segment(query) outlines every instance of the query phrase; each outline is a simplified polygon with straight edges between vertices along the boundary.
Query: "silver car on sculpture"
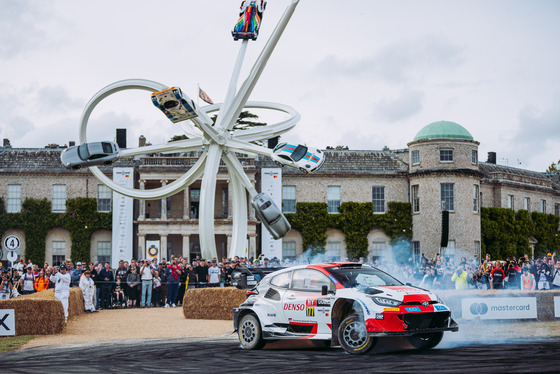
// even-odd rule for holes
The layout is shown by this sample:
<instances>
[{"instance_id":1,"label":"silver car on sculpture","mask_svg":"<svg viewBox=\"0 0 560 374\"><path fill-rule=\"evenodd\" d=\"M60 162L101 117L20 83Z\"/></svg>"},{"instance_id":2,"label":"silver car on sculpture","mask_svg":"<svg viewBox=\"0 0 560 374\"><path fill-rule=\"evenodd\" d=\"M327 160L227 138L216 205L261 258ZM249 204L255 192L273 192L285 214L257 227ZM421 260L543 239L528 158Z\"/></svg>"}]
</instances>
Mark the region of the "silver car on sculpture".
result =
<instances>
[{"instance_id":1,"label":"silver car on sculpture","mask_svg":"<svg viewBox=\"0 0 560 374\"><path fill-rule=\"evenodd\" d=\"M264 193L260 193L253 198L252 204L260 221L265 225L275 240L282 238L291 228L291 226L286 218L281 211L272 200L270 196Z\"/></svg>"},{"instance_id":2,"label":"silver car on sculpture","mask_svg":"<svg viewBox=\"0 0 560 374\"><path fill-rule=\"evenodd\" d=\"M65 168L77 170L83 167L87 167L101 165L110 165L120 157L120 153L118 145L111 141L104 141L100 142L94 142L86 143L68 148L61 153L61 160Z\"/></svg>"}]
</instances>

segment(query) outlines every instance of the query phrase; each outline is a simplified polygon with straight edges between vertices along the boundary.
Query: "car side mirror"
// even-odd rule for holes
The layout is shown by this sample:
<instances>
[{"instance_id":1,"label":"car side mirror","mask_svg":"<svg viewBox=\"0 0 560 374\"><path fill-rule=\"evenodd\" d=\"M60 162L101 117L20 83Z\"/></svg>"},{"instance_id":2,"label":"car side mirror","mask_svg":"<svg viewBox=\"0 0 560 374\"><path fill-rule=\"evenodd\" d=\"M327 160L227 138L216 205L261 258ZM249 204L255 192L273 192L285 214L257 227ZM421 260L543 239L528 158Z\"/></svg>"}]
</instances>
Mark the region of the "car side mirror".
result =
<instances>
[{"instance_id":1,"label":"car side mirror","mask_svg":"<svg viewBox=\"0 0 560 374\"><path fill-rule=\"evenodd\" d=\"M323 295L324 296L328 294L328 287L327 285L323 285L321 291L321 295Z\"/></svg>"}]
</instances>

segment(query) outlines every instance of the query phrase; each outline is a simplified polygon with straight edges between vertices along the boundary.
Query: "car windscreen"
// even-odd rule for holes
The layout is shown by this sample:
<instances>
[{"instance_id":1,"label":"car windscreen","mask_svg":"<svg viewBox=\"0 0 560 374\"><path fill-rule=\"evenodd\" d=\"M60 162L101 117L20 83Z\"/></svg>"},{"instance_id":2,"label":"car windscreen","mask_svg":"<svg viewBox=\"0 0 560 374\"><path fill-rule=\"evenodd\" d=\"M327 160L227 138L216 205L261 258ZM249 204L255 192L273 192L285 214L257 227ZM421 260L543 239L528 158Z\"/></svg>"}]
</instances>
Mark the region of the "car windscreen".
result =
<instances>
[{"instance_id":1,"label":"car windscreen","mask_svg":"<svg viewBox=\"0 0 560 374\"><path fill-rule=\"evenodd\" d=\"M102 148L104 153L108 154L112 154L113 152L112 145L111 143L103 142L102 143Z\"/></svg>"},{"instance_id":2,"label":"car windscreen","mask_svg":"<svg viewBox=\"0 0 560 374\"><path fill-rule=\"evenodd\" d=\"M292 159L297 162L298 161L307 153L308 148L302 145L298 145L292 154Z\"/></svg>"},{"instance_id":3,"label":"car windscreen","mask_svg":"<svg viewBox=\"0 0 560 374\"><path fill-rule=\"evenodd\" d=\"M84 143L78 147L78 155L82 160L86 160L89 158L90 154L88 150L87 143Z\"/></svg>"},{"instance_id":4,"label":"car windscreen","mask_svg":"<svg viewBox=\"0 0 560 374\"><path fill-rule=\"evenodd\" d=\"M334 276L345 288L364 287L395 286L404 285L401 282L384 272L374 268L359 266L343 266L339 267L329 267L325 269Z\"/></svg>"}]
</instances>

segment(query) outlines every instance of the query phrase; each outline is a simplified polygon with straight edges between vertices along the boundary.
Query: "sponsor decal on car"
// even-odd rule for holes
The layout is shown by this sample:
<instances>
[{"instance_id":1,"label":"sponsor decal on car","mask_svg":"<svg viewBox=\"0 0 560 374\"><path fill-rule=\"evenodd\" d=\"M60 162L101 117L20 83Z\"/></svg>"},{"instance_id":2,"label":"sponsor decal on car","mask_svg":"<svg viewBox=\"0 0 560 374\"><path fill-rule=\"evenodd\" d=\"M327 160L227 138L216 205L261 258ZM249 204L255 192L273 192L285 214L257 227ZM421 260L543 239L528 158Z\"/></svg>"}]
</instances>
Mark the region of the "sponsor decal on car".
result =
<instances>
[{"instance_id":1,"label":"sponsor decal on car","mask_svg":"<svg viewBox=\"0 0 560 374\"><path fill-rule=\"evenodd\" d=\"M317 306L321 306L330 307L331 305L330 299L320 298L318 298L316 304Z\"/></svg>"},{"instance_id":2,"label":"sponsor decal on car","mask_svg":"<svg viewBox=\"0 0 560 374\"><path fill-rule=\"evenodd\" d=\"M421 309L418 307L407 307L404 309L408 312L421 312Z\"/></svg>"},{"instance_id":3,"label":"sponsor decal on car","mask_svg":"<svg viewBox=\"0 0 560 374\"><path fill-rule=\"evenodd\" d=\"M274 313L267 313L267 316L270 317L276 317L276 314Z\"/></svg>"},{"instance_id":4,"label":"sponsor decal on car","mask_svg":"<svg viewBox=\"0 0 560 374\"><path fill-rule=\"evenodd\" d=\"M306 302L306 306L313 306L317 305L317 299L311 298L307 298Z\"/></svg>"},{"instance_id":5,"label":"sponsor decal on car","mask_svg":"<svg viewBox=\"0 0 560 374\"><path fill-rule=\"evenodd\" d=\"M302 311L305 309L305 305L303 304L299 304L287 303L289 304L284 304L284 310Z\"/></svg>"},{"instance_id":6,"label":"sponsor decal on car","mask_svg":"<svg viewBox=\"0 0 560 374\"><path fill-rule=\"evenodd\" d=\"M383 308L383 311L386 312L399 312L400 310L400 308L398 307L387 307Z\"/></svg>"},{"instance_id":7,"label":"sponsor decal on car","mask_svg":"<svg viewBox=\"0 0 560 374\"><path fill-rule=\"evenodd\" d=\"M329 314L329 308L319 307L317 308L316 309L317 313L320 313L326 316L330 315Z\"/></svg>"},{"instance_id":8,"label":"sponsor decal on car","mask_svg":"<svg viewBox=\"0 0 560 374\"><path fill-rule=\"evenodd\" d=\"M331 274L328 275L328 276L330 280L334 282L332 283L335 283L335 285L339 283L337 279Z\"/></svg>"},{"instance_id":9,"label":"sponsor decal on car","mask_svg":"<svg viewBox=\"0 0 560 374\"><path fill-rule=\"evenodd\" d=\"M434 305L434 308L438 311L447 311L449 310L446 306L440 305Z\"/></svg>"},{"instance_id":10,"label":"sponsor decal on car","mask_svg":"<svg viewBox=\"0 0 560 374\"><path fill-rule=\"evenodd\" d=\"M361 300L359 300L362 305L364 308L368 316L369 315L371 314L371 313L369 309L365 303Z\"/></svg>"},{"instance_id":11,"label":"sponsor decal on car","mask_svg":"<svg viewBox=\"0 0 560 374\"><path fill-rule=\"evenodd\" d=\"M314 317L315 315L315 308L313 307L307 307L306 310L306 316L309 317Z\"/></svg>"}]
</instances>

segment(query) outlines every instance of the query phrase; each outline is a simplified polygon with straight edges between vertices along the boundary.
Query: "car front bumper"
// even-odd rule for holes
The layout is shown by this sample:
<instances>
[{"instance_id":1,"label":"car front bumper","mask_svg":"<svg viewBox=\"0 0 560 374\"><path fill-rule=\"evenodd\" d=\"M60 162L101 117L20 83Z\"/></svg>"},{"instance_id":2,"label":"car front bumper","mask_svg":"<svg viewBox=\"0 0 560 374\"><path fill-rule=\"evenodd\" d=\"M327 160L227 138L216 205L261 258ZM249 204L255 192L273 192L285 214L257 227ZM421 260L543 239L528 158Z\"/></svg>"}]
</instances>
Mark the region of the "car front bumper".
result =
<instances>
[{"instance_id":1,"label":"car front bumper","mask_svg":"<svg viewBox=\"0 0 560 374\"><path fill-rule=\"evenodd\" d=\"M366 319L366 328L369 336L377 337L392 336L408 336L418 334L432 333L448 331L458 331L459 327L457 323L451 318L450 312L435 312L431 313L384 313L376 315L378 318Z\"/></svg>"}]
</instances>

